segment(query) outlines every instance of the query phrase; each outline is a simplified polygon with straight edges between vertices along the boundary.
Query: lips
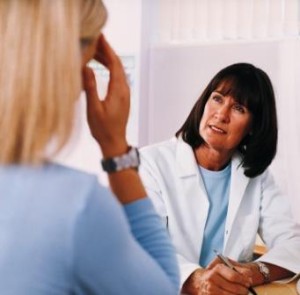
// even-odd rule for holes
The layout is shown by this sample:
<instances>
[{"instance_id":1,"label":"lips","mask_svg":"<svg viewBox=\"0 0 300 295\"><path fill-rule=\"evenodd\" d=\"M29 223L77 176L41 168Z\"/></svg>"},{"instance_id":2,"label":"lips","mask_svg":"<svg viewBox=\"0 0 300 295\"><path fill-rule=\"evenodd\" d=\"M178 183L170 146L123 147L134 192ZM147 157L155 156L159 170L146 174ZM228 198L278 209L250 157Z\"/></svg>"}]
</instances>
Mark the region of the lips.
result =
<instances>
[{"instance_id":1,"label":"lips","mask_svg":"<svg viewBox=\"0 0 300 295\"><path fill-rule=\"evenodd\" d=\"M209 128L216 132L220 134L226 134L225 130L222 129L214 125L209 125Z\"/></svg>"}]
</instances>

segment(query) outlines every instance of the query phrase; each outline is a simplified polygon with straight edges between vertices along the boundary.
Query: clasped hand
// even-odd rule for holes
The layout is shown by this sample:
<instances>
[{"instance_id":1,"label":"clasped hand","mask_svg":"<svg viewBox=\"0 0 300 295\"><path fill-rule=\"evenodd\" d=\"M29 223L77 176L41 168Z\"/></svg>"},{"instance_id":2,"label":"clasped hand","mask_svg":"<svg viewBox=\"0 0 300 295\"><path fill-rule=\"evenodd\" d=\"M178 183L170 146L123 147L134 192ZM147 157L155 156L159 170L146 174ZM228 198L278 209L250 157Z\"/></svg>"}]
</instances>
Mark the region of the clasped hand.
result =
<instances>
[{"instance_id":1,"label":"clasped hand","mask_svg":"<svg viewBox=\"0 0 300 295\"><path fill-rule=\"evenodd\" d=\"M232 264L236 267L237 272L231 269L226 266L217 258L205 269L198 269L191 274L184 284L182 290L184 294L199 295L227 295L248 294L248 289L253 283L252 279L253 275L253 267L251 263L247 264L243 264L235 262L231 260Z\"/></svg>"}]
</instances>

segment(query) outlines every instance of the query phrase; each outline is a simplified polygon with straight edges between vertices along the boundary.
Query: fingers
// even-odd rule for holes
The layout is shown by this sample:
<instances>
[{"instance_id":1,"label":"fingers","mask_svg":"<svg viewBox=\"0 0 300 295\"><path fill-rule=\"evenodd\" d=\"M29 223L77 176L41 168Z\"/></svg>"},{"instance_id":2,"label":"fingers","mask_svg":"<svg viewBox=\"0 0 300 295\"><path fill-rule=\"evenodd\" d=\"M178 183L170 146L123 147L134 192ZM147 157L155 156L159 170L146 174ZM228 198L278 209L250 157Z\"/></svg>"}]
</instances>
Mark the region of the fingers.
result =
<instances>
[{"instance_id":1,"label":"fingers","mask_svg":"<svg viewBox=\"0 0 300 295\"><path fill-rule=\"evenodd\" d=\"M105 66L106 66L110 73L110 78L108 84L107 94L104 101L109 101L113 99L114 101L123 100L123 103L129 103L130 94L130 90L127 81L124 69L121 62L119 58L106 40L103 34L98 37L96 53L94 58ZM97 92L96 81L93 72L89 69L86 66L83 71L83 80L84 88L87 93L89 99L99 99Z\"/></svg>"},{"instance_id":2,"label":"fingers","mask_svg":"<svg viewBox=\"0 0 300 295\"><path fill-rule=\"evenodd\" d=\"M230 259L229 259L232 264L236 268L237 272L235 271L231 272L236 275L234 276L237 277L242 277L238 274L241 274L248 279L246 281L246 284L251 282L251 280L250 278L253 272L246 267L244 267L244 265ZM214 268L218 265L222 265L223 266L219 268L221 269L228 269L228 267L226 267L224 268L224 265L222 261L217 257L215 257L215 259L205 268L210 270ZM240 282L238 282L242 284L244 283Z\"/></svg>"},{"instance_id":3,"label":"fingers","mask_svg":"<svg viewBox=\"0 0 300 295\"><path fill-rule=\"evenodd\" d=\"M102 35L98 41L96 59L107 67L110 73L110 77L106 97L102 100L100 100L97 92L96 80L92 69L85 67L82 70L83 86L86 93L87 101L87 118L91 133L101 147L103 155L117 155L122 149L122 154L127 147L126 134L126 126L129 114L130 98L129 88L126 81L125 73L120 60L106 41Z\"/></svg>"},{"instance_id":4,"label":"fingers","mask_svg":"<svg viewBox=\"0 0 300 295\"><path fill-rule=\"evenodd\" d=\"M247 278L233 270L222 264L218 263L218 260L215 259L210 265L211 270L206 269L205 273L201 275L200 282L200 290L202 290L202 294L248 294L248 288L250 284Z\"/></svg>"},{"instance_id":5,"label":"fingers","mask_svg":"<svg viewBox=\"0 0 300 295\"><path fill-rule=\"evenodd\" d=\"M199 269L193 272L183 285L183 293L186 293L196 295L214 295L218 294L219 295L237 294L244 295L248 294L248 287L238 282L243 281L242 275L237 273L225 266L221 264L217 264L215 267L209 270L207 269Z\"/></svg>"},{"instance_id":6,"label":"fingers","mask_svg":"<svg viewBox=\"0 0 300 295\"><path fill-rule=\"evenodd\" d=\"M241 274L236 272L221 264L217 264L213 269L212 272L216 274L217 275L214 275L212 280L214 284L218 286L221 289L225 291L230 292L234 294L248 294L248 288L250 285L248 278Z\"/></svg>"},{"instance_id":7,"label":"fingers","mask_svg":"<svg viewBox=\"0 0 300 295\"><path fill-rule=\"evenodd\" d=\"M99 138L98 133L103 124L103 115L104 115L102 103L99 98L97 90L97 86L93 70L85 66L82 70L83 87L86 93L87 111L87 118L91 133L98 142L100 143L98 139Z\"/></svg>"},{"instance_id":8,"label":"fingers","mask_svg":"<svg viewBox=\"0 0 300 295\"><path fill-rule=\"evenodd\" d=\"M97 44L96 50L95 59L102 64L107 68L109 68L110 67L112 63L117 62L118 59L117 56L114 51L106 40L103 34L101 34L98 39Z\"/></svg>"},{"instance_id":9,"label":"fingers","mask_svg":"<svg viewBox=\"0 0 300 295\"><path fill-rule=\"evenodd\" d=\"M87 97L89 101L94 100L99 100L97 89L97 86L95 76L92 69L91 69L86 66L82 69L83 88L85 90Z\"/></svg>"},{"instance_id":10,"label":"fingers","mask_svg":"<svg viewBox=\"0 0 300 295\"><path fill-rule=\"evenodd\" d=\"M108 87L109 88L114 88L114 87L118 89L120 85L127 86L127 84L126 75L121 62L118 56L117 55L106 40L103 34L99 37L98 41L96 53L94 58L105 66L110 72L110 81ZM113 91L116 89L110 89Z\"/></svg>"},{"instance_id":11,"label":"fingers","mask_svg":"<svg viewBox=\"0 0 300 295\"><path fill-rule=\"evenodd\" d=\"M86 66L82 69L82 71L83 87L86 93L88 119L91 120L91 118L96 118L96 114L95 116L94 113L101 112L102 108L102 102L100 101L97 89L97 85L95 77L93 70Z\"/></svg>"},{"instance_id":12,"label":"fingers","mask_svg":"<svg viewBox=\"0 0 300 295\"><path fill-rule=\"evenodd\" d=\"M212 269L218 264L222 264L222 261L216 256L213 261L212 260L206 268L207 269Z\"/></svg>"},{"instance_id":13,"label":"fingers","mask_svg":"<svg viewBox=\"0 0 300 295\"><path fill-rule=\"evenodd\" d=\"M248 290L242 291L240 292L236 290L230 291L223 289L224 288L217 285L208 283L200 289L202 290L198 292L197 295L235 295L248 295Z\"/></svg>"}]
</instances>

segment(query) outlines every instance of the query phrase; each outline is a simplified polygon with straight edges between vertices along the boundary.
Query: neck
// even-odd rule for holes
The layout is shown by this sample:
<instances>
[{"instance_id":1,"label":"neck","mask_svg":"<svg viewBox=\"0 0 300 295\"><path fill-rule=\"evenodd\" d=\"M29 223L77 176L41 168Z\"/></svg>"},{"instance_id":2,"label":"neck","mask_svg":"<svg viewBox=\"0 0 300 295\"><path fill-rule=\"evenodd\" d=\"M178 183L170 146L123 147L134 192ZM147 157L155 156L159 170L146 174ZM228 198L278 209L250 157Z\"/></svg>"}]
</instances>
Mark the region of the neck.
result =
<instances>
[{"instance_id":1,"label":"neck","mask_svg":"<svg viewBox=\"0 0 300 295\"><path fill-rule=\"evenodd\" d=\"M198 164L202 166L203 168L214 171L218 171L223 169L223 168L227 166L227 165L231 159L233 154L233 151L227 152L221 151L210 148L203 144L201 146L194 150L195 156Z\"/></svg>"}]
</instances>

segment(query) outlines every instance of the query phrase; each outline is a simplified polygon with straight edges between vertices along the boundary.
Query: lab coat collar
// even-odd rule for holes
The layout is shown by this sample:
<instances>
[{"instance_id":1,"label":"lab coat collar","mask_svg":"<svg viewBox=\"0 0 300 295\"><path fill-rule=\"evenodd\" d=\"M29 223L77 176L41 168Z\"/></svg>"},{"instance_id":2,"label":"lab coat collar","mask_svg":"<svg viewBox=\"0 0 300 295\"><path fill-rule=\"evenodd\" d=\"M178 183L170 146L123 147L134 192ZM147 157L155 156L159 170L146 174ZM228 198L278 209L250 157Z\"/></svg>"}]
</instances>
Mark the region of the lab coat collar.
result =
<instances>
[{"instance_id":1,"label":"lab coat collar","mask_svg":"<svg viewBox=\"0 0 300 295\"><path fill-rule=\"evenodd\" d=\"M191 146L185 142L183 141L182 137L179 136L177 139L176 154L175 159L176 157L176 165L179 177L183 177L182 178L190 176L197 176L199 172L198 171L198 167L197 162L195 158L194 152Z\"/></svg>"},{"instance_id":2,"label":"lab coat collar","mask_svg":"<svg viewBox=\"0 0 300 295\"><path fill-rule=\"evenodd\" d=\"M179 176L181 177L194 176L192 175L198 176L198 165L195 156L194 152L191 146L183 140L181 136L174 140L177 140L176 153L176 165L178 169ZM235 182L231 184L239 184L238 186L242 190L241 184L243 183L247 184L249 179L244 175L244 170L240 165L242 159L240 153L236 153L232 158L231 169L231 174L235 176Z\"/></svg>"}]
</instances>

